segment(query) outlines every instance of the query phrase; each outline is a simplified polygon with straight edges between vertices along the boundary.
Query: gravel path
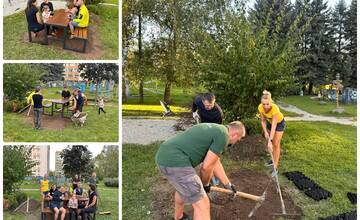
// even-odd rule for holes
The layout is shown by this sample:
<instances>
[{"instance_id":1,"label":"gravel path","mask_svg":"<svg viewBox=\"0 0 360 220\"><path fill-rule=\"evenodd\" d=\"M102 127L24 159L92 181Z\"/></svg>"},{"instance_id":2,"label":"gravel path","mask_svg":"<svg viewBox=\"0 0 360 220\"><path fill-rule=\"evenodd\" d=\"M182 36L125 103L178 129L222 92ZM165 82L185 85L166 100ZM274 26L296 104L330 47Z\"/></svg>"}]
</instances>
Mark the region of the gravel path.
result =
<instances>
[{"instance_id":1,"label":"gravel path","mask_svg":"<svg viewBox=\"0 0 360 220\"><path fill-rule=\"evenodd\" d=\"M348 125L357 126L357 123L355 119L353 118L340 118L328 116L324 116L311 114L296 107L292 105L284 105L280 104L280 107L285 110L287 111L296 113L301 115L303 116L295 117L286 117L286 120L289 121L324 121L341 124Z\"/></svg>"},{"instance_id":2,"label":"gravel path","mask_svg":"<svg viewBox=\"0 0 360 220\"><path fill-rule=\"evenodd\" d=\"M122 124L123 124L122 129L122 143L128 143L146 145L150 144L157 141L163 141L173 136L178 132L172 127L176 124L176 120L149 119L124 119L123 117Z\"/></svg>"},{"instance_id":3,"label":"gravel path","mask_svg":"<svg viewBox=\"0 0 360 220\"><path fill-rule=\"evenodd\" d=\"M10 5L9 0L4 0L3 3L3 16L6 16L14 14L19 12L25 9L26 7L27 0L10 0L11 4ZM66 2L64 1L51 1L53 5L55 10L60 9L65 9L66 7ZM39 7L42 1L36 1ZM24 18L25 20L25 17Z\"/></svg>"}]
</instances>

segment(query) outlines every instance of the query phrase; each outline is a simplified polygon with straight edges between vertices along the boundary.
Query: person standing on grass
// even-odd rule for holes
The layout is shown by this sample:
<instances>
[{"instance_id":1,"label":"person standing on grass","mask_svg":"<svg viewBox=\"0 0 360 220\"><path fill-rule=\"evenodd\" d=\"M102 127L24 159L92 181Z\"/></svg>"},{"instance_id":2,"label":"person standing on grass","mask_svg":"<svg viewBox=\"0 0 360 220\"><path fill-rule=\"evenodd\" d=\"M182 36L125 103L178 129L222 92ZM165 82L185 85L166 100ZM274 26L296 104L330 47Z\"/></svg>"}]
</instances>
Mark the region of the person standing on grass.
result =
<instances>
[{"instance_id":1,"label":"person standing on grass","mask_svg":"<svg viewBox=\"0 0 360 220\"><path fill-rule=\"evenodd\" d=\"M49 185L48 174L45 174L42 180L41 179L39 183L40 185L40 191L42 195L43 198L49 194L50 190Z\"/></svg>"},{"instance_id":2,"label":"person standing on grass","mask_svg":"<svg viewBox=\"0 0 360 220\"><path fill-rule=\"evenodd\" d=\"M192 108L193 117L196 121L198 119L200 123L213 123L222 124L223 122L223 113L221 108L216 102L215 95L212 93L206 93L202 95L197 95L194 99L194 100Z\"/></svg>"},{"instance_id":3,"label":"person standing on grass","mask_svg":"<svg viewBox=\"0 0 360 220\"><path fill-rule=\"evenodd\" d=\"M222 184L228 189L236 193L237 191L235 187L230 181L225 172L220 160L220 155L225 151L225 147L229 144L233 144L241 140L245 135L245 128L242 123L238 121L234 121L227 126L209 123L204 123L196 125L190 128L161 144L155 158L158 167L160 171L168 180L172 186L176 189L175 196L175 203L174 220L185 220L190 218L184 212L184 204L191 204L194 210L194 220L210 220L210 203L207 195L210 191L211 186L210 181L212 176L219 178ZM200 165L200 175L198 176L194 168Z\"/></svg>"},{"instance_id":4,"label":"person standing on grass","mask_svg":"<svg viewBox=\"0 0 360 220\"><path fill-rule=\"evenodd\" d=\"M104 110L105 105L104 100L101 96L98 98L98 113L100 116L100 111L102 111L105 115L106 113Z\"/></svg>"},{"instance_id":5,"label":"person standing on grass","mask_svg":"<svg viewBox=\"0 0 360 220\"><path fill-rule=\"evenodd\" d=\"M90 184L93 185L97 186L97 177L96 172L92 172L91 176L88 183L89 183L90 186Z\"/></svg>"},{"instance_id":6,"label":"person standing on grass","mask_svg":"<svg viewBox=\"0 0 360 220\"><path fill-rule=\"evenodd\" d=\"M274 103L271 97L271 93L265 89L262 96L261 101L258 107L259 112L261 117L261 124L263 129L264 135L267 141L267 145L269 152L273 154L274 161L269 161L267 165L270 166L274 165L275 168L272 172L273 178L276 174L279 163L280 157L280 147L281 141L285 128L285 122L284 115L280 111L279 107Z\"/></svg>"},{"instance_id":7,"label":"person standing on grass","mask_svg":"<svg viewBox=\"0 0 360 220\"><path fill-rule=\"evenodd\" d=\"M31 92L27 98L27 103L30 105L29 108L27 115L29 117L31 110L33 109L34 103L32 98L35 93L35 90Z\"/></svg>"},{"instance_id":8,"label":"person standing on grass","mask_svg":"<svg viewBox=\"0 0 360 220\"><path fill-rule=\"evenodd\" d=\"M75 19L72 19L69 24L70 29L71 33L70 39L72 39L74 36L74 28L77 27L83 28L88 27L89 23L89 13L87 8L85 5L83 0L79 0L75 2L75 6L79 6L79 10L78 14Z\"/></svg>"},{"instance_id":9,"label":"person standing on grass","mask_svg":"<svg viewBox=\"0 0 360 220\"><path fill-rule=\"evenodd\" d=\"M84 103L84 99L82 94L80 90L81 89L76 88L78 89L75 89L75 93L73 94L75 94L76 104L75 112L78 113L78 112L82 112L83 107Z\"/></svg>"},{"instance_id":10,"label":"person standing on grass","mask_svg":"<svg viewBox=\"0 0 360 220\"><path fill-rule=\"evenodd\" d=\"M34 128L38 130L41 129L41 118L43 110L43 104L42 106L43 98L43 97L40 92L40 88L38 86L35 90L35 94L33 94L32 98L34 105Z\"/></svg>"}]
</instances>

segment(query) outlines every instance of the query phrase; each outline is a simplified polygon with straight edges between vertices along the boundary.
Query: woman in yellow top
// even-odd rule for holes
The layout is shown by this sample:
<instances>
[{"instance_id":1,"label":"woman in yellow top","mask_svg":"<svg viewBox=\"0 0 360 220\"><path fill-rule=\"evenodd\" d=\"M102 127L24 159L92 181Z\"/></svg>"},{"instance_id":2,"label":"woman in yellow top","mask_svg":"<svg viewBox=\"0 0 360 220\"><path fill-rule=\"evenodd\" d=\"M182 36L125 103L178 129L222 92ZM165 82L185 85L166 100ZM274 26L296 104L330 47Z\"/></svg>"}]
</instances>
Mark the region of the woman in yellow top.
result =
<instances>
[{"instance_id":1,"label":"woman in yellow top","mask_svg":"<svg viewBox=\"0 0 360 220\"><path fill-rule=\"evenodd\" d=\"M260 105L258 106L258 110L261 116L261 122L265 137L268 141L267 145L270 152L272 152L274 161L270 161L268 165L272 165L273 162L275 168L277 169L279 163L280 155L280 145L281 141L285 128L285 124L284 115L280 111L279 107L272 101L271 96L271 92L264 90ZM273 170L272 176L276 176L276 170Z\"/></svg>"},{"instance_id":2,"label":"woman in yellow top","mask_svg":"<svg viewBox=\"0 0 360 220\"><path fill-rule=\"evenodd\" d=\"M46 174L45 173L44 178L43 180L40 180L40 190L43 197L47 196L47 193L48 195L50 189L49 188L49 184L48 175Z\"/></svg>"}]
</instances>

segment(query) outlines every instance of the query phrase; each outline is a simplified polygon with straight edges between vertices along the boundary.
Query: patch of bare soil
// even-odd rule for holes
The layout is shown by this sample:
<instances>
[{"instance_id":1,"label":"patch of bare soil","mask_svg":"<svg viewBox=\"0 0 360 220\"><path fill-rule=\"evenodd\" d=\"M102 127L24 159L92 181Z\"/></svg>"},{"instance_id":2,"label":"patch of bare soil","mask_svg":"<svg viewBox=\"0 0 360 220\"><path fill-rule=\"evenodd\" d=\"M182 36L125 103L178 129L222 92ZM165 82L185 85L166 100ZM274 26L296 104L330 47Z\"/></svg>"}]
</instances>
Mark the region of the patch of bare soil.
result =
<instances>
[{"instance_id":1,"label":"patch of bare soil","mask_svg":"<svg viewBox=\"0 0 360 220\"><path fill-rule=\"evenodd\" d=\"M70 123L72 123L70 119L68 118L62 118L59 116L54 116L42 115L41 122L41 128L42 128L46 130L51 130L60 131L64 129ZM23 114L24 119L25 123L26 123L32 126L34 125L34 118L32 114L31 113L29 117L26 116L26 114Z\"/></svg>"},{"instance_id":2,"label":"patch of bare soil","mask_svg":"<svg viewBox=\"0 0 360 220\"><path fill-rule=\"evenodd\" d=\"M186 129L191 127L196 124L196 121L193 119L192 114L191 112L187 113L182 113L177 121L177 122L174 126L174 127L176 131L182 131L186 130Z\"/></svg>"},{"instance_id":3,"label":"patch of bare soil","mask_svg":"<svg viewBox=\"0 0 360 220\"><path fill-rule=\"evenodd\" d=\"M49 36L48 41L49 45L42 45L45 47L51 47L58 50L71 54L78 57L82 59L93 59L91 60L102 59L104 53L101 42L99 38L99 32L96 26L101 25L101 20L98 15L91 13L91 18L90 25L88 28L88 40L85 53L77 52L63 49L63 44L61 40L63 34L63 30L57 29L57 37ZM78 48L82 47L83 43L77 39L67 39L66 42L67 47L74 48ZM33 43L42 43L45 36L45 31L41 31L36 37L32 36ZM29 43L29 38L27 30L21 37L21 43Z\"/></svg>"},{"instance_id":4,"label":"patch of bare soil","mask_svg":"<svg viewBox=\"0 0 360 220\"><path fill-rule=\"evenodd\" d=\"M228 147L227 150L229 155L231 159L239 161L254 161L266 156L267 155L266 142L264 138L260 135L250 135L252 136L247 136L239 142L236 144Z\"/></svg>"},{"instance_id":5,"label":"patch of bare soil","mask_svg":"<svg viewBox=\"0 0 360 220\"><path fill-rule=\"evenodd\" d=\"M256 202L238 197L233 200L230 200L228 195L216 193L216 198L211 200L211 220L218 220L249 219L248 215L255 205ZM232 183L236 185L238 190L248 193L261 196L269 182L269 178L266 174L247 169L242 169L230 173L229 178L231 179ZM169 220L172 218L173 206L173 197L174 190L164 177L152 189L156 197L153 203L154 219L159 220ZM281 213L281 206L279 196L277 192L275 183L273 180L268 187L265 200L260 208L255 213L251 219L266 220L280 218L277 214ZM282 189L282 193L285 204L286 210L288 214L296 214L283 219L301 219L302 211L300 207L296 206L284 188ZM187 207L185 211L191 215L191 207Z\"/></svg>"}]
</instances>

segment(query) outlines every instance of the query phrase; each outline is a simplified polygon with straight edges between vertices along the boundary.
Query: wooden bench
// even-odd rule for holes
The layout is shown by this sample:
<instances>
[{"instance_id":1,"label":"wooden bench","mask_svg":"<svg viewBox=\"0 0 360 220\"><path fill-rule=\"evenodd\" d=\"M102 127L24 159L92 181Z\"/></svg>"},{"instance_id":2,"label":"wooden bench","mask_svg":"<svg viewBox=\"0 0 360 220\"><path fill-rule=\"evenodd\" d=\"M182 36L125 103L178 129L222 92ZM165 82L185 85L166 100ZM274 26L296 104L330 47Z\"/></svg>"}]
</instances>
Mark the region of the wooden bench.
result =
<instances>
[{"instance_id":1,"label":"wooden bench","mask_svg":"<svg viewBox=\"0 0 360 220\"><path fill-rule=\"evenodd\" d=\"M46 110L47 109L51 109L52 105L51 103L46 103L48 104L43 104L43 114L45 115L49 115L50 117L51 113L46 113L45 109Z\"/></svg>"},{"instance_id":2,"label":"wooden bench","mask_svg":"<svg viewBox=\"0 0 360 220\"><path fill-rule=\"evenodd\" d=\"M84 53L86 49L88 38L88 29L87 27L85 28L76 27L74 30L74 35L73 39L75 39L81 41L83 43L83 47L82 45L81 49L73 48L71 48L66 45L66 40L64 43L64 49L72 50L77 52L81 52Z\"/></svg>"},{"instance_id":3,"label":"wooden bench","mask_svg":"<svg viewBox=\"0 0 360 220\"><path fill-rule=\"evenodd\" d=\"M41 207L41 220L46 220L48 215L53 215L54 213L49 207L45 207L45 201L46 201L49 206L50 200L46 200L42 200ZM96 211L95 213L91 213L87 215L88 220L96 220ZM69 215L69 210L68 208L64 208L66 209L66 215L70 216Z\"/></svg>"}]
</instances>

